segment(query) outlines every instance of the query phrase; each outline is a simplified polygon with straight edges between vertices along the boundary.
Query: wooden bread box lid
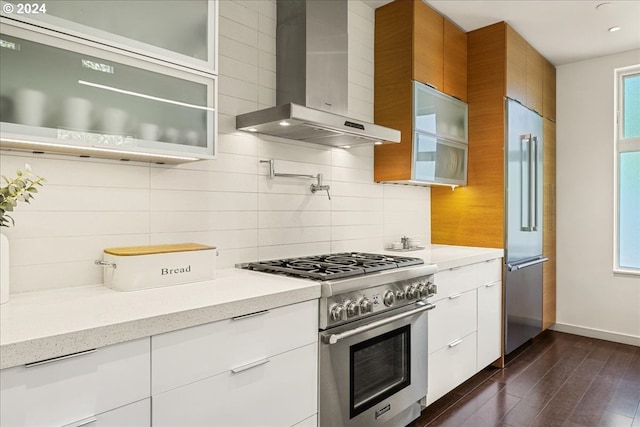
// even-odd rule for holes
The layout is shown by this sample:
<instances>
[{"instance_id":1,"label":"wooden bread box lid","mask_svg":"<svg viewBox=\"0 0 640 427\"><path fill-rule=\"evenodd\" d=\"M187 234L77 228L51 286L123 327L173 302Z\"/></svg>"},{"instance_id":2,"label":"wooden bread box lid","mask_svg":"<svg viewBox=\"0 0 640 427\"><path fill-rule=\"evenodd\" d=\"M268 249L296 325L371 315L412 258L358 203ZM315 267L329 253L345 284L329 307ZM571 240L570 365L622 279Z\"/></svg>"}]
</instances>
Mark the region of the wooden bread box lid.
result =
<instances>
[{"instance_id":1,"label":"wooden bread box lid","mask_svg":"<svg viewBox=\"0 0 640 427\"><path fill-rule=\"evenodd\" d=\"M104 253L105 253L117 256L131 256L181 252L191 251L210 250L217 248L214 246L210 246L194 243L183 243L181 244L171 244L159 245L143 246L121 247L104 249Z\"/></svg>"}]
</instances>

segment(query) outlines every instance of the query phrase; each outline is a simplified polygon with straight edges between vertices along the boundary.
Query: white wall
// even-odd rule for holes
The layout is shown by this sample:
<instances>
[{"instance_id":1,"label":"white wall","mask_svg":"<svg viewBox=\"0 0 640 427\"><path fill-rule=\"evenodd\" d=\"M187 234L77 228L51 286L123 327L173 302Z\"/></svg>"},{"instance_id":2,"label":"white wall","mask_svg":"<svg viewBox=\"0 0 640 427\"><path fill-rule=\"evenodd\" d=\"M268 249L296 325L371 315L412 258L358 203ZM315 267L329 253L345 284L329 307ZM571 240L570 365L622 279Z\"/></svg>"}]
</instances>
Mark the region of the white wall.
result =
<instances>
[{"instance_id":1,"label":"white wall","mask_svg":"<svg viewBox=\"0 0 640 427\"><path fill-rule=\"evenodd\" d=\"M561 66L557 68L557 285L557 329L640 345L640 277L613 275L613 187L614 135L614 68L640 63L640 49L618 54Z\"/></svg>"},{"instance_id":2,"label":"white wall","mask_svg":"<svg viewBox=\"0 0 640 427\"><path fill-rule=\"evenodd\" d=\"M175 166L164 166L62 156L21 154L0 150L0 167L2 175L11 175L27 161L36 174L44 176L48 181L31 205L18 207L13 216L17 226L4 230L11 242L11 293L101 283L102 270L93 264L105 247L187 242L191 241L219 246L218 267L227 268L244 261L349 250L378 251L404 234L430 242L430 193L428 188L374 184L373 179L373 147L349 150L333 149L280 139L261 139L253 135L235 131L235 115L275 105L275 1L221 1L220 6L219 79L219 159ZM350 36L350 109L355 117L373 121L373 10L359 1L349 1ZM266 166L259 164L259 159L277 158L277 169L282 172L313 174L323 173L327 184L331 184L331 201L323 194L312 195L309 190L310 181L284 178L268 181Z\"/></svg>"}]
</instances>

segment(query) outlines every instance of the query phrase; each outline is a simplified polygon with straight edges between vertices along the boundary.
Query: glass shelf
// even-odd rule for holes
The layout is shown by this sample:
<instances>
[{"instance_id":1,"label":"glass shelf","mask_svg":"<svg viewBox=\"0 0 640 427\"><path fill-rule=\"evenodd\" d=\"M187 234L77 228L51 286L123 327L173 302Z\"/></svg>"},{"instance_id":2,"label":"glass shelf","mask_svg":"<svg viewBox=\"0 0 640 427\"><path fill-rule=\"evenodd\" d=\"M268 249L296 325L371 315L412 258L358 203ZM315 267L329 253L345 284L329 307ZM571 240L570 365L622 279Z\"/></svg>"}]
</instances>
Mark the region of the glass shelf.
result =
<instances>
[{"instance_id":1,"label":"glass shelf","mask_svg":"<svg viewBox=\"0 0 640 427\"><path fill-rule=\"evenodd\" d=\"M452 185L466 185L467 181L467 156L468 146L465 144L444 140L431 135L416 132L414 135L414 160L413 179L418 181Z\"/></svg>"}]
</instances>

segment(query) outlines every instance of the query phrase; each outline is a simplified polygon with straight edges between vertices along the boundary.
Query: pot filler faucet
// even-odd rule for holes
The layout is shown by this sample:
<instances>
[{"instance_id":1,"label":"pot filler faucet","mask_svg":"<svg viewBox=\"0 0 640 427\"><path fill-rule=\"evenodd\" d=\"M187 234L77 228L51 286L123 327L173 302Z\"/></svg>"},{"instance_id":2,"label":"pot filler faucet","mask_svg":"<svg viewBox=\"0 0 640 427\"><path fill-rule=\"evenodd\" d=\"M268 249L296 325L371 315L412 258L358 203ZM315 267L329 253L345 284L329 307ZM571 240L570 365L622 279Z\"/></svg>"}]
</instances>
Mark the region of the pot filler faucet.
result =
<instances>
[{"instance_id":1,"label":"pot filler faucet","mask_svg":"<svg viewBox=\"0 0 640 427\"><path fill-rule=\"evenodd\" d=\"M302 174L276 173L275 170L275 159L270 159L268 160L260 160L260 163L269 163L269 178L273 179L276 177L310 178L317 179L317 183L311 184L310 189L313 194L319 191L326 191L329 200L331 200L330 193L329 194L330 186L328 185L323 185L323 176L320 172L316 175Z\"/></svg>"}]
</instances>

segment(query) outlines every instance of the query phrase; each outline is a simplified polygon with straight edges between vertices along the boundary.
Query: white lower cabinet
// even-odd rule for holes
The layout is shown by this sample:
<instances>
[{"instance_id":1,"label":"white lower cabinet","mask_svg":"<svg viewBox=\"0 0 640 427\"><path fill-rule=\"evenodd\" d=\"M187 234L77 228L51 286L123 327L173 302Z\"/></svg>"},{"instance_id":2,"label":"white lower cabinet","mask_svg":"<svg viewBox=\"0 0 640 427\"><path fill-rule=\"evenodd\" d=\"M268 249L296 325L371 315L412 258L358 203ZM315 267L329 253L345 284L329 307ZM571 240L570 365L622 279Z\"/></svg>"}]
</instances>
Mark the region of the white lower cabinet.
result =
<instances>
[{"instance_id":1,"label":"white lower cabinet","mask_svg":"<svg viewBox=\"0 0 640 427\"><path fill-rule=\"evenodd\" d=\"M152 397L153 426L157 427L168 426L222 426L226 427L239 426L281 427L293 425L317 412L317 344L310 344L303 347L261 360L255 363L208 378Z\"/></svg>"},{"instance_id":2,"label":"white lower cabinet","mask_svg":"<svg viewBox=\"0 0 640 427\"><path fill-rule=\"evenodd\" d=\"M163 334L152 337L152 417L154 426L244 426L277 427L314 425L313 418L317 413L318 303L314 300L241 317Z\"/></svg>"},{"instance_id":3,"label":"white lower cabinet","mask_svg":"<svg viewBox=\"0 0 640 427\"><path fill-rule=\"evenodd\" d=\"M124 408L129 404L150 397L150 338L144 338L101 348L94 351L80 353L50 360L11 368L0 371L0 425L13 427L22 426L53 426L76 425L83 420L87 423L102 414L106 417L118 415L118 408ZM110 410L116 410L114 415L106 415ZM143 423L122 425L150 425Z\"/></svg>"},{"instance_id":4,"label":"white lower cabinet","mask_svg":"<svg viewBox=\"0 0 640 427\"><path fill-rule=\"evenodd\" d=\"M493 362L501 356L502 342L502 290L501 281L489 283L478 288L478 324L477 331L478 335L477 364L477 370L480 371Z\"/></svg>"},{"instance_id":5,"label":"white lower cabinet","mask_svg":"<svg viewBox=\"0 0 640 427\"><path fill-rule=\"evenodd\" d=\"M458 339L450 344L430 355L428 371L429 379L429 385L427 397L427 405L432 403L469 378L476 373L476 332Z\"/></svg>"},{"instance_id":6,"label":"white lower cabinet","mask_svg":"<svg viewBox=\"0 0 640 427\"><path fill-rule=\"evenodd\" d=\"M317 427L318 425L318 419L317 414L314 415L294 425L293 427Z\"/></svg>"},{"instance_id":7,"label":"white lower cabinet","mask_svg":"<svg viewBox=\"0 0 640 427\"><path fill-rule=\"evenodd\" d=\"M438 287L438 292L432 301L437 307L429 313L428 349L428 382L427 405L429 405L499 358L502 350L502 263L500 258L484 262L438 272L435 277L435 283Z\"/></svg>"}]
</instances>

